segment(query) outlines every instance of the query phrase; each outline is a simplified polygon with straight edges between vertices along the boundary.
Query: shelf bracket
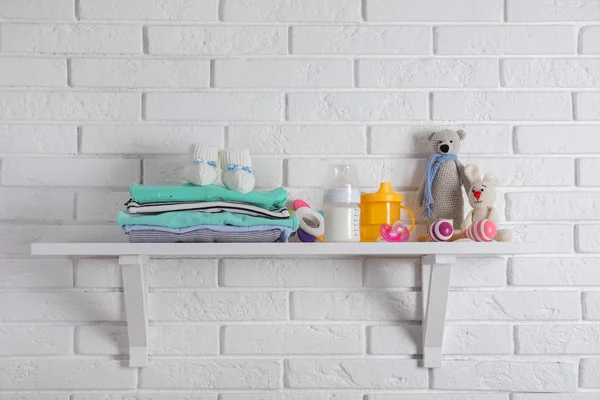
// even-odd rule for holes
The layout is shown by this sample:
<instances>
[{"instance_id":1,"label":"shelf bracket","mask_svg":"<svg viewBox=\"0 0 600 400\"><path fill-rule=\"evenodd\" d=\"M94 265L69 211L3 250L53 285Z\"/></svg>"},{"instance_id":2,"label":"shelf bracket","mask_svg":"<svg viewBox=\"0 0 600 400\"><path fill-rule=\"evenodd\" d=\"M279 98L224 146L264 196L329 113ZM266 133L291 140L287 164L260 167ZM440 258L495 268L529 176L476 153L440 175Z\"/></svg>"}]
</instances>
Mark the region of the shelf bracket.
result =
<instances>
[{"instance_id":1,"label":"shelf bracket","mask_svg":"<svg viewBox=\"0 0 600 400\"><path fill-rule=\"evenodd\" d=\"M142 255L136 256L119 256L119 262L122 272L124 287L124 293L128 335L129 345L129 367L146 367L148 364L148 325L147 302L148 285L147 274L148 256Z\"/></svg>"},{"instance_id":2,"label":"shelf bracket","mask_svg":"<svg viewBox=\"0 0 600 400\"><path fill-rule=\"evenodd\" d=\"M422 331L423 353L423 366L427 368L437 368L441 367L442 361L442 347L450 280L451 266L456 260L456 256L440 255L424 255L421 259L422 305Z\"/></svg>"}]
</instances>

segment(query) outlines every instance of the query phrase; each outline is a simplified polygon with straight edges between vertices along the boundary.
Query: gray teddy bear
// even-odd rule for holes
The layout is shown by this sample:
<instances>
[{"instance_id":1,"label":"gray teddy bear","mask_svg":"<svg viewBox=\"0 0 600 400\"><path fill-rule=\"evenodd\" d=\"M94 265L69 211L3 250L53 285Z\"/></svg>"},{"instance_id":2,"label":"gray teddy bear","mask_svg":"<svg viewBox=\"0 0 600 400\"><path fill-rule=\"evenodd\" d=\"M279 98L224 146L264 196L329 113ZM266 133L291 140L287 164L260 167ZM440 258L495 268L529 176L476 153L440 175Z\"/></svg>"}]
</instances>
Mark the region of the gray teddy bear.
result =
<instances>
[{"instance_id":1,"label":"gray teddy bear","mask_svg":"<svg viewBox=\"0 0 600 400\"><path fill-rule=\"evenodd\" d=\"M426 173L418 192L417 200L419 205L424 208L423 214L431 223L440 219L451 219L455 229L460 229L464 218L464 205L462 187L467 191L470 186L464 172L464 166L458 159L457 155L461 148L462 141L466 136L465 132L461 130L456 131L445 129L438 132L433 132L428 135L429 144L434 153L428 158Z\"/></svg>"}]
</instances>

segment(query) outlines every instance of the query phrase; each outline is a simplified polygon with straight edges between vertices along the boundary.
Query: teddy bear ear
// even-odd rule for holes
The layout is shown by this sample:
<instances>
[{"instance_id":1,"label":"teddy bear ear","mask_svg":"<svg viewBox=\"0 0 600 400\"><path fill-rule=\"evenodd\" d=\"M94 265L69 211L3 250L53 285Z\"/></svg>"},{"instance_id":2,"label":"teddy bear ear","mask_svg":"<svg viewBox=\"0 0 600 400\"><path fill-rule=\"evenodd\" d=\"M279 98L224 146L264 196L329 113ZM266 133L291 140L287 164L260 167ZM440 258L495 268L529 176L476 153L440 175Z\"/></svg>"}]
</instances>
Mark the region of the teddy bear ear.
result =
<instances>
[{"instance_id":1,"label":"teddy bear ear","mask_svg":"<svg viewBox=\"0 0 600 400\"><path fill-rule=\"evenodd\" d=\"M456 132L458 135L461 141L465 139L466 136L466 132L463 130L457 130Z\"/></svg>"},{"instance_id":2,"label":"teddy bear ear","mask_svg":"<svg viewBox=\"0 0 600 400\"><path fill-rule=\"evenodd\" d=\"M430 142L431 141L436 132L429 132L427 136L427 138Z\"/></svg>"}]
</instances>

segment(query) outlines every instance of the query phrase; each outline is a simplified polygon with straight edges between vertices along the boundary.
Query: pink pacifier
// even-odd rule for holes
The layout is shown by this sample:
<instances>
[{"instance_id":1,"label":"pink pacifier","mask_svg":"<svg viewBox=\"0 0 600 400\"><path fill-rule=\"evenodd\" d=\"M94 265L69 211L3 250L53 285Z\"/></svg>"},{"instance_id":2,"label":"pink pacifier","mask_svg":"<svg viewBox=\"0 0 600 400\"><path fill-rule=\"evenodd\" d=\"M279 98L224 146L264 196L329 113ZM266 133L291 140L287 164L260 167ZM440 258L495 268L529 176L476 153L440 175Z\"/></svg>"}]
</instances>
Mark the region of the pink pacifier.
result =
<instances>
[{"instance_id":1,"label":"pink pacifier","mask_svg":"<svg viewBox=\"0 0 600 400\"><path fill-rule=\"evenodd\" d=\"M382 224L380 227L381 238L387 242L406 242L409 240L410 232L400 221L396 221L391 227L389 224Z\"/></svg>"}]
</instances>

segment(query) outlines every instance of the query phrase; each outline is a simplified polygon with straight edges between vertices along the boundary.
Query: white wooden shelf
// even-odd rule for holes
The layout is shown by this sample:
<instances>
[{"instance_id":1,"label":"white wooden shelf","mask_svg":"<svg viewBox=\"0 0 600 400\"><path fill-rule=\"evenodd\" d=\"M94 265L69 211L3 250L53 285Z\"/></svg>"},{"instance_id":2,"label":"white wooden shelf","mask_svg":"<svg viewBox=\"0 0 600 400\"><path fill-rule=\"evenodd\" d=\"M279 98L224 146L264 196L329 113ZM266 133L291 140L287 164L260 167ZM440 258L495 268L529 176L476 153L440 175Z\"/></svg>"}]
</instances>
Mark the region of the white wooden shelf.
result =
<instances>
[{"instance_id":1,"label":"white wooden shelf","mask_svg":"<svg viewBox=\"0 0 600 400\"><path fill-rule=\"evenodd\" d=\"M428 368L441 367L442 359L442 345L451 269L457 257L480 257L534 254L542 252L538 245L531 243L480 243L470 242L436 243L431 242L421 243L412 242L408 243L262 243L170 244L166 243L148 244L114 243L33 243L31 249L33 255L54 256L118 257L122 269L129 343L130 367L144 367L148 365L147 266L150 257L162 258L169 257L303 257L421 257L422 288L423 366Z\"/></svg>"},{"instance_id":2,"label":"white wooden shelf","mask_svg":"<svg viewBox=\"0 0 600 400\"><path fill-rule=\"evenodd\" d=\"M536 244L530 243L501 243L497 242L485 243L463 242L445 243L423 242L410 242L406 243L205 243L145 243L141 244L125 243L32 243L32 255L75 256L113 256L136 255L159 256L239 257L263 256L268 257L276 256L280 257L363 256L361 257L378 256L401 257L438 254L475 257L497 256L538 253Z\"/></svg>"}]
</instances>

